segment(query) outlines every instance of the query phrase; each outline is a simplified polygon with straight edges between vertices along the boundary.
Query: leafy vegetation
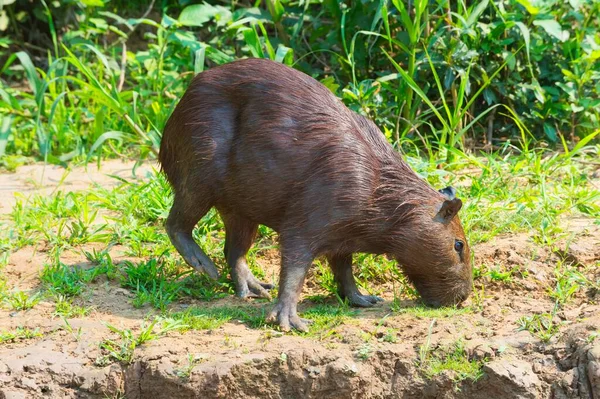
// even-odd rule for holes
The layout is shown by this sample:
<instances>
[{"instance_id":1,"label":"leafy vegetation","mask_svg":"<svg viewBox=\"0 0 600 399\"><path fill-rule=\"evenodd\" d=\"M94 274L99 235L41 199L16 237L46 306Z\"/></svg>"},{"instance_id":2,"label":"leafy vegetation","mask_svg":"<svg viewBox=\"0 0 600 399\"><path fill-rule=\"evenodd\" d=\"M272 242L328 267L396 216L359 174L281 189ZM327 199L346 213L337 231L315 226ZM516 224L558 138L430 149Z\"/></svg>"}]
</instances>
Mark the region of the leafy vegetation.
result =
<instances>
[{"instance_id":1,"label":"leafy vegetation","mask_svg":"<svg viewBox=\"0 0 600 399\"><path fill-rule=\"evenodd\" d=\"M475 381L483 376L482 367L484 361L473 360L469 359L468 355L461 340L448 347L433 351L431 348L427 350L425 356L421 358L420 366L427 377L431 378L444 372L449 372L454 382L457 383L467 379Z\"/></svg>"},{"instance_id":2,"label":"leafy vegetation","mask_svg":"<svg viewBox=\"0 0 600 399\"><path fill-rule=\"evenodd\" d=\"M0 46L0 57L4 59L0 73L0 156L4 165L13 168L23 154L55 163L126 154L143 157L155 154L164 123L194 73L242 57L265 57L294 66L322 81L353 109L374 118L392 142L405 150L418 148L430 156L440 151L444 160L455 155L455 148L502 147L506 142L526 149L532 140L543 140L566 150L569 142L590 142L598 133L598 95L600 47L598 37L599 3L589 0L531 2L527 0L498 0L473 3L417 0L413 2L369 0L349 4L327 0L212 3L192 4L187 1L148 2L144 12L124 1L77 1L38 3L32 8L13 1L3 7L0 27L5 34ZM23 37L37 37L36 41L23 46Z\"/></svg>"},{"instance_id":3,"label":"leafy vegetation","mask_svg":"<svg viewBox=\"0 0 600 399\"><path fill-rule=\"evenodd\" d=\"M15 342L21 340L25 340L40 337L43 335L38 329L31 329L23 327L17 327L16 329L10 330L0 331L0 344L11 342Z\"/></svg>"}]
</instances>

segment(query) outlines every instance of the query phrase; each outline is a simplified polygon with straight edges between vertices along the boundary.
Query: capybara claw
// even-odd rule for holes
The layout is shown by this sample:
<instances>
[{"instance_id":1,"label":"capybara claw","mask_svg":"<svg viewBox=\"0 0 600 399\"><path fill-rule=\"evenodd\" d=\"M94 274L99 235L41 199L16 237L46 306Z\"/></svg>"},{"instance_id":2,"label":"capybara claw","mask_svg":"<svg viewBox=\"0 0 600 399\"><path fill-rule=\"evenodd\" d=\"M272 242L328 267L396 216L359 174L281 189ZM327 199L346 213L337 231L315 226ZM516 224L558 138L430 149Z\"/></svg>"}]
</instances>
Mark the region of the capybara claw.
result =
<instances>
[{"instance_id":1,"label":"capybara claw","mask_svg":"<svg viewBox=\"0 0 600 399\"><path fill-rule=\"evenodd\" d=\"M193 262L189 262L196 271L207 274L208 276L214 280L218 280L220 277L220 275L214 264L206 265L202 263L196 259L193 259Z\"/></svg>"},{"instance_id":2,"label":"capybara claw","mask_svg":"<svg viewBox=\"0 0 600 399\"><path fill-rule=\"evenodd\" d=\"M270 294L268 291L274 287L272 284L264 283L260 281L250 274L250 276L246 278L237 277L236 286L236 295L241 298L264 298L268 300L273 300Z\"/></svg>"},{"instance_id":3,"label":"capybara claw","mask_svg":"<svg viewBox=\"0 0 600 399\"><path fill-rule=\"evenodd\" d=\"M368 295L364 295L358 293L351 295L347 298L350 304L355 307L373 307L376 303L384 301L383 299L377 296Z\"/></svg>"},{"instance_id":4,"label":"capybara claw","mask_svg":"<svg viewBox=\"0 0 600 399\"><path fill-rule=\"evenodd\" d=\"M267 323L271 323L278 324L281 331L285 332L289 332L292 328L298 331L303 332L308 332L309 330L308 325L311 324L311 321L306 319L301 318L295 314L295 310L291 316L292 310L290 307L284 306L280 306L278 303L275 307L266 318Z\"/></svg>"}]
</instances>

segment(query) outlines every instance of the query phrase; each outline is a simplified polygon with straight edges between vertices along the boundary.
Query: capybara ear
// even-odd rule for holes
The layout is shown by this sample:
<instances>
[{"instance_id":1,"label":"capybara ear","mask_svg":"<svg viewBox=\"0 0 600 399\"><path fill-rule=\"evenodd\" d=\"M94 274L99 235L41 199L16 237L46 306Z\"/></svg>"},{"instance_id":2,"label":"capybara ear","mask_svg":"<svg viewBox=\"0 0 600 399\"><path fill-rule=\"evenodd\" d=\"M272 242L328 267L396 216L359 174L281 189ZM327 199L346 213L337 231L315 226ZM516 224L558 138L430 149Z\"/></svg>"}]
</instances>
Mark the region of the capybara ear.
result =
<instances>
[{"instance_id":1,"label":"capybara ear","mask_svg":"<svg viewBox=\"0 0 600 399\"><path fill-rule=\"evenodd\" d=\"M443 202L438 212L434 218L434 220L444 224L448 224L456 215L462 206L462 201L456 197L452 199L448 199Z\"/></svg>"},{"instance_id":2,"label":"capybara ear","mask_svg":"<svg viewBox=\"0 0 600 399\"><path fill-rule=\"evenodd\" d=\"M442 194L449 200L456 198L456 189L450 186L447 187L439 190L438 191Z\"/></svg>"}]
</instances>

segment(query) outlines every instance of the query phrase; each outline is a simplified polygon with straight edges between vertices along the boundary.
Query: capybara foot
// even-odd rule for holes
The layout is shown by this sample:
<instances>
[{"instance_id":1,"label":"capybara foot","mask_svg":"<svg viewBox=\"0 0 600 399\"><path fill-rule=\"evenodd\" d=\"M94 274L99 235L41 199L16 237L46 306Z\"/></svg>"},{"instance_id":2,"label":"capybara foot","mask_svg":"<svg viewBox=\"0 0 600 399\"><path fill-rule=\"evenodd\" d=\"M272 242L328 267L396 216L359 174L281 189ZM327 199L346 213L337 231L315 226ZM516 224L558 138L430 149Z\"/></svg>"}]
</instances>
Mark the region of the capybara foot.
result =
<instances>
[{"instance_id":1,"label":"capybara foot","mask_svg":"<svg viewBox=\"0 0 600 399\"><path fill-rule=\"evenodd\" d=\"M367 295L363 295L357 292L347 296L347 299L350 304L355 307L361 307L365 308L374 306L376 303L384 301L383 299L377 296Z\"/></svg>"},{"instance_id":2,"label":"capybara foot","mask_svg":"<svg viewBox=\"0 0 600 399\"><path fill-rule=\"evenodd\" d=\"M237 277L235 282L236 284L236 295L241 298L264 298L269 300L273 299L268 291L275 287L272 284L264 283L260 281L250 273L244 277Z\"/></svg>"},{"instance_id":3,"label":"capybara foot","mask_svg":"<svg viewBox=\"0 0 600 399\"><path fill-rule=\"evenodd\" d=\"M295 306L290 306L283 303L278 303L270 313L267 318L266 321L270 323L277 323L282 331L287 332L292 328L302 332L308 332L309 330L308 325L312 323L310 320L304 319L297 316Z\"/></svg>"}]
</instances>

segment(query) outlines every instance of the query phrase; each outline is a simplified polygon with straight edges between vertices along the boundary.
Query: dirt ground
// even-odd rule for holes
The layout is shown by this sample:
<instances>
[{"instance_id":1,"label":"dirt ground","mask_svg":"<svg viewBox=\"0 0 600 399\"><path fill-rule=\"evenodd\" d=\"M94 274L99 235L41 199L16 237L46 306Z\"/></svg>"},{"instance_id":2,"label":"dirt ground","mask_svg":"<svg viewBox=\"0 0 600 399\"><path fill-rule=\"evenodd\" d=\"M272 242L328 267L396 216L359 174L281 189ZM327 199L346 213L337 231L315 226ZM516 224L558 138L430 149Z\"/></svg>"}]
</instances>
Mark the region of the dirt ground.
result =
<instances>
[{"instance_id":1,"label":"dirt ground","mask_svg":"<svg viewBox=\"0 0 600 399\"><path fill-rule=\"evenodd\" d=\"M384 302L370 309L360 309L327 336L303 336L299 334L282 334L269 328L253 328L241 322L231 321L216 329L202 331L170 332L137 348L132 363L97 366L96 361L101 354L99 342L109 337L116 338L105 323L138 332L143 321L152 311L147 306L137 310L130 303L131 293L114 282L99 279L79 302L94 309L88 316L69 320L72 331L65 329L63 320L53 316L54 304L44 301L27 311L0 310L0 331L24 327L40 330L42 337L0 344L0 398L103 398L107 397L146 398L547 398L600 398L600 337L600 293L594 288L582 289L555 314L553 322L560 326L560 332L544 343L528 330L518 331L520 317L553 312L554 302L547 292L553 285L555 265L562 261L581 271L593 281L600 281L600 225L589 219L564 219L565 228L577 238L570 242L558 242L556 251L537 245L528 234L501 236L473 248L476 264L495 265L519 271L509 282L483 278L476 279L476 295L464 306L471 306L473 311L434 318L403 310L413 307L411 300L400 304L401 311L392 311L393 290L384 291ZM468 379L458 382L456 372L448 370L431 377L425 376L419 366L420 348L428 342L432 352L457 342L462 341L470 359L484 360L483 375L474 382ZM7 213L15 202L14 193L52 192L63 177L63 169L48 167L41 185L39 165L20 167L18 174L0 174L0 213ZM23 290L37 289L40 285L39 274L47 255L28 247L12 254L3 272L10 286ZM131 163L105 162L99 172L94 165L87 171L76 169L63 181L63 189L80 190L93 183L112 184L105 174L131 175ZM174 310L195 306L249 305L268 310L272 304L227 297L209 303L192 300L177 304ZM278 274L277 254L274 250L256 259L269 276ZM318 291L308 278L299 310L304 311L316 305L307 298ZM64 256L63 263L85 265L86 259L78 252ZM126 258L117 245L110 251L116 263ZM144 165L137 173L141 176L153 166ZM188 367L190 354L194 360L194 367Z\"/></svg>"}]
</instances>

